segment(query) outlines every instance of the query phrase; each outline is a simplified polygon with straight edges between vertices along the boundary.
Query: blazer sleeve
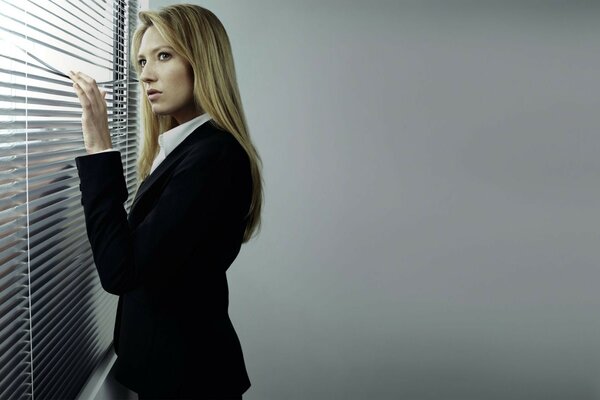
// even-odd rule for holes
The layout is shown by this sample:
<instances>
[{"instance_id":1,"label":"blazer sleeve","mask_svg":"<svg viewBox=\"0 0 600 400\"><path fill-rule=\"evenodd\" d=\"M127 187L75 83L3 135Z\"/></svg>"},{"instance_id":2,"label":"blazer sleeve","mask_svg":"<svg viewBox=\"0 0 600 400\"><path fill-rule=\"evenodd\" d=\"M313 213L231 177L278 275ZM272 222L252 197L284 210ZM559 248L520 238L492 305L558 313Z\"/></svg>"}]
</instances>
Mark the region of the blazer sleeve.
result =
<instances>
[{"instance_id":1,"label":"blazer sleeve","mask_svg":"<svg viewBox=\"0 0 600 400\"><path fill-rule=\"evenodd\" d=\"M224 196L229 196L227 185L234 181L232 177L240 166L238 150L232 144L226 143L215 150L214 146L201 146L187 154L179 164L151 210L141 222L134 227L129 226L126 212L123 205L128 196L120 154L114 151L76 158L87 231L97 269L103 288L110 293L119 295L134 289L148 280L169 282L176 278L183 279L181 268L190 262L192 252L210 251L211 232L221 218L227 219L232 210L221 205L226 203Z\"/></svg>"}]
</instances>

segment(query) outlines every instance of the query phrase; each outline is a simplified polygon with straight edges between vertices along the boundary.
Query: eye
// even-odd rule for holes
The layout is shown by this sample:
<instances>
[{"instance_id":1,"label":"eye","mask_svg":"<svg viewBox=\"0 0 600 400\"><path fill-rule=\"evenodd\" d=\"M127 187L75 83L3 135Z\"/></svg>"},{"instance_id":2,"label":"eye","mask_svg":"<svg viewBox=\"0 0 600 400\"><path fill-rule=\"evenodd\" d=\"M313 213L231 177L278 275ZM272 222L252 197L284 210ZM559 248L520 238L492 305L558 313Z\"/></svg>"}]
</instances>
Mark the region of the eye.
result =
<instances>
[{"instance_id":1,"label":"eye","mask_svg":"<svg viewBox=\"0 0 600 400\"><path fill-rule=\"evenodd\" d=\"M146 60L142 59L138 60L138 62L139 66L143 68L145 66L146 62Z\"/></svg>"},{"instance_id":2,"label":"eye","mask_svg":"<svg viewBox=\"0 0 600 400\"><path fill-rule=\"evenodd\" d=\"M172 57L171 56L169 53L165 52L161 52L158 54L158 58L160 61L164 61L167 60Z\"/></svg>"}]
</instances>

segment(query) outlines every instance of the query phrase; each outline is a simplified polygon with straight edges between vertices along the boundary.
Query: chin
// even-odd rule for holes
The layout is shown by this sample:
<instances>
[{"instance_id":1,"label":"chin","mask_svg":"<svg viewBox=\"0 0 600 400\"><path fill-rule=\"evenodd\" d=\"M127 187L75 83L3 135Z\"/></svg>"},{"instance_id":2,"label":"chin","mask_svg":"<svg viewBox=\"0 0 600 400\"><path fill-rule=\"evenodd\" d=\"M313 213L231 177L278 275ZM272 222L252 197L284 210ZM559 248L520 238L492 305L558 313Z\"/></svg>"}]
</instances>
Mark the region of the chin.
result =
<instances>
[{"instance_id":1,"label":"chin","mask_svg":"<svg viewBox=\"0 0 600 400\"><path fill-rule=\"evenodd\" d=\"M152 111L155 115L160 116L167 116L171 114L166 110L160 107L154 107L153 105L152 110Z\"/></svg>"}]
</instances>

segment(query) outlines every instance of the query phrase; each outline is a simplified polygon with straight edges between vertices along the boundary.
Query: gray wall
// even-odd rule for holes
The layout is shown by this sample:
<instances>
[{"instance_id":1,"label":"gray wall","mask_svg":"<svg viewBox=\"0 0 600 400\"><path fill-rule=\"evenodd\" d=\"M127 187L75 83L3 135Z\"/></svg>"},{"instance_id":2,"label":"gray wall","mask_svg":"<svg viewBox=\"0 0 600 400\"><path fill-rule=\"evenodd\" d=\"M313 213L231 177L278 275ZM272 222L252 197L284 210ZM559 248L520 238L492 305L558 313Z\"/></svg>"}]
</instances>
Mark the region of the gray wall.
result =
<instances>
[{"instance_id":1,"label":"gray wall","mask_svg":"<svg viewBox=\"0 0 600 400\"><path fill-rule=\"evenodd\" d=\"M355 1L209 0L195 2L212 10L224 22L232 41L240 87L253 138L263 158L266 193L263 231L257 240L245 245L230 271L231 315L241 339L253 385L244 399L329 399L600 399L600 277L599 262L600 146L599 127L600 3L592 1ZM174 2L151 0L151 9Z\"/></svg>"}]
</instances>

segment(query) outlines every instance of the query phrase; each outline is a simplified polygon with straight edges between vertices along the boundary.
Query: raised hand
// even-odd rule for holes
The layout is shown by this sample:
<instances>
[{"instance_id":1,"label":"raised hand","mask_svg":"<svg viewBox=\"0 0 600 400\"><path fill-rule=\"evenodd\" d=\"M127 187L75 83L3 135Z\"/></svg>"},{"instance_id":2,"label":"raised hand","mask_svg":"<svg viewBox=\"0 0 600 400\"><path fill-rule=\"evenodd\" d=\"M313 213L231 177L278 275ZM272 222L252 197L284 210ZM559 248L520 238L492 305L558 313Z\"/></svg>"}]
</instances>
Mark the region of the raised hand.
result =
<instances>
[{"instance_id":1,"label":"raised hand","mask_svg":"<svg viewBox=\"0 0 600 400\"><path fill-rule=\"evenodd\" d=\"M73 86L78 97L82 108L82 128L85 147L88 154L96 153L108 149L112 148L112 144L108 126L107 106L105 100L106 92L98 88L95 80L83 73L70 71L69 75L70 79L74 82Z\"/></svg>"}]
</instances>

